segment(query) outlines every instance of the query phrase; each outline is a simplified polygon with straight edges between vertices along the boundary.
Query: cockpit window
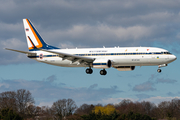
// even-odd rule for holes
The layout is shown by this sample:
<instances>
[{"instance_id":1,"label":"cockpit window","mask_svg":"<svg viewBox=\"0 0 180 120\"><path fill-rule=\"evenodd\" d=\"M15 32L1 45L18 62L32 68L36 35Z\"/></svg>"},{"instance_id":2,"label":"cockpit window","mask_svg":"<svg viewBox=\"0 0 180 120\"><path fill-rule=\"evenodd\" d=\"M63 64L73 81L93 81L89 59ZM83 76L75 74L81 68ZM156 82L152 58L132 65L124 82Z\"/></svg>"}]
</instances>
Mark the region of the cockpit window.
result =
<instances>
[{"instance_id":1,"label":"cockpit window","mask_svg":"<svg viewBox=\"0 0 180 120\"><path fill-rule=\"evenodd\" d=\"M169 52L163 52L163 54L172 54Z\"/></svg>"}]
</instances>

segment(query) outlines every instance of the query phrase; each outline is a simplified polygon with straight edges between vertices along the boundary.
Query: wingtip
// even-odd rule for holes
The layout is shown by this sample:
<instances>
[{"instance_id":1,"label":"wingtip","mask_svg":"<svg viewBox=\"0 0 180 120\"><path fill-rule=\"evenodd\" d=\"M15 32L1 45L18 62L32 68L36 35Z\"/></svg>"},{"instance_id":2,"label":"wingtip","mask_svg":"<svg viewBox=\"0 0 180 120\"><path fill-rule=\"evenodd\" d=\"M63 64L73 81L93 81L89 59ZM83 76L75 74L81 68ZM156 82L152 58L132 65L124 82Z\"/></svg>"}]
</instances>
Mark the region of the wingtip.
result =
<instances>
[{"instance_id":1,"label":"wingtip","mask_svg":"<svg viewBox=\"0 0 180 120\"><path fill-rule=\"evenodd\" d=\"M11 50L13 49L5 48L3 49L7 50Z\"/></svg>"}]
</instances>

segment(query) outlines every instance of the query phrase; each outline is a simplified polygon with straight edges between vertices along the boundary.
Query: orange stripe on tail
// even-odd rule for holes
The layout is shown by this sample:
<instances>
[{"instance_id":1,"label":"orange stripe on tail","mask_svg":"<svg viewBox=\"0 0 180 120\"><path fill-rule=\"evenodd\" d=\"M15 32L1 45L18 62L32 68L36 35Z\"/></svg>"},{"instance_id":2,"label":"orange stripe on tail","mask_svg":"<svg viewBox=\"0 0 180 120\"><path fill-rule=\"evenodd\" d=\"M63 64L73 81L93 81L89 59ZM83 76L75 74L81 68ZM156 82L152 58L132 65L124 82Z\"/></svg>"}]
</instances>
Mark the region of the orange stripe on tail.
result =
<instances>
[{"instance_id":1,"label":"orange stripe on tail","mask_svg":"<svg viewBox=\"0 0 180 120\"><path fill-rule=\"evenodd\" d=\"M26 19L27 22L30 28L33 33L33 34L35 37L39 45L35 46L32 44L31 39L30 41L33 47L29 47L29 49L34 49L35 47L39 48L43 47L43 45L36 34L30 23L28 19Z\"/></svg>"}]
</instances>

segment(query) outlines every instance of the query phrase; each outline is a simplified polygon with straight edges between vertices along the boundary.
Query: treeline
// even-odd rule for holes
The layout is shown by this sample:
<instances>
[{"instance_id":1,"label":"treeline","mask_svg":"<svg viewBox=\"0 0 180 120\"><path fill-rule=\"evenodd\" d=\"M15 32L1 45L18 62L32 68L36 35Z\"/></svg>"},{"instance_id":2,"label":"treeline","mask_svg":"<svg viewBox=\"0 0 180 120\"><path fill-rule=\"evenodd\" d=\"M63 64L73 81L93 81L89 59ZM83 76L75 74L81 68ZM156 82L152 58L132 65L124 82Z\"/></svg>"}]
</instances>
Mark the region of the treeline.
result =
<instances>
[{"instance_id":1,"label":"treeline","mask_svg":"<svg viewBox=\"0 0 180 120\"><path fill-rule=\"evenodd\" d=\"M180 119L180 100L178 99L174 99L170 101L166 101L162 102L157 105L153 103L144 101L142 102L133 102L130 100L123 100L119 103L114 105L110 104L102 106L101 104L93 105L84 104L79 107L78 108L74 100L70 99L60 99L53 103L54 104L50 107L46 106L38 107L40 106L35 106L35 102L34 99L31 94L28 90L20 89L16 91L9 91L0 93L0 119L7 120L24 120L22 119L29 120L152 120L165 119L170 120L168 119L176 120Z\"/></svg>"}]
</instances>

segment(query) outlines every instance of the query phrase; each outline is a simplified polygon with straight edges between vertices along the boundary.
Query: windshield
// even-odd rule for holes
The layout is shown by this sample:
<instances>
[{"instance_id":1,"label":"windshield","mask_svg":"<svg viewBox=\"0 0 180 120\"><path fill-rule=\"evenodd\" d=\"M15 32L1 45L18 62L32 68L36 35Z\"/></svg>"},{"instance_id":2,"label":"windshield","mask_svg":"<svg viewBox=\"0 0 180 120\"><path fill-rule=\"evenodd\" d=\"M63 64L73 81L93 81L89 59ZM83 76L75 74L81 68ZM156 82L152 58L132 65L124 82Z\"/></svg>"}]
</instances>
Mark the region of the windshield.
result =
<instances>
[{"instance_id":1,"label":"windshield","mask_svg":"<svg viewBox=\"0 0 180 120\"><path fill-rule=\"evenodd\" d=\"M161 52L164 54L172 54L169 52Z\"/></svg>"}]
</instances>

